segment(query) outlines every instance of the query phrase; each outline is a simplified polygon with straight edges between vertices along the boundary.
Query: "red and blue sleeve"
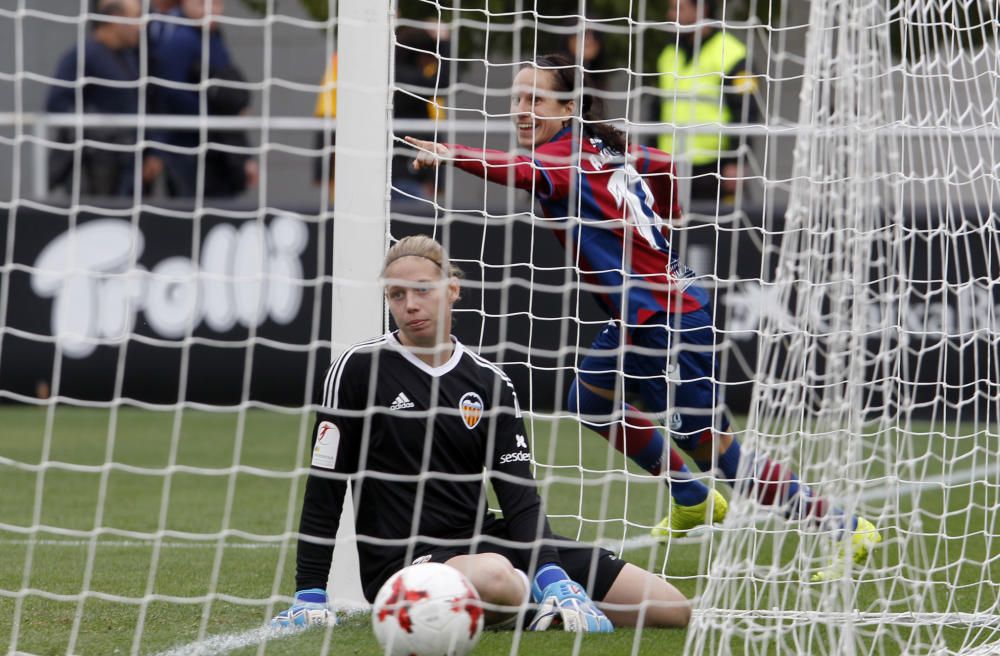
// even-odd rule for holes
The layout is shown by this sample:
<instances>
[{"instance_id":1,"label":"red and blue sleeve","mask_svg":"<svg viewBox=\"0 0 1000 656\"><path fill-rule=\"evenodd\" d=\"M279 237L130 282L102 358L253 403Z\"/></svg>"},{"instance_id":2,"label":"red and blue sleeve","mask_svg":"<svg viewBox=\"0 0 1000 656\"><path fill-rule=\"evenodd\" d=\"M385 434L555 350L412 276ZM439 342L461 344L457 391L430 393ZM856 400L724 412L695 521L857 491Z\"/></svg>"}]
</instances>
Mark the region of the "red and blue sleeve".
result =
<instances>
[{"instance_id":1,"label":"red and blue sleeve","mask_svg":"<svg viewBox=\"0 0 1000 656\"><path fill-rule=\"evenodd\" d=\"M454 165L459 169L492 182L525 190L544 199L557 199L566 195L569 185L570 165L550 166L542 161L500 150L484 149L455 144L444 144L454 152Z\"/></svg>"}]
</instances>

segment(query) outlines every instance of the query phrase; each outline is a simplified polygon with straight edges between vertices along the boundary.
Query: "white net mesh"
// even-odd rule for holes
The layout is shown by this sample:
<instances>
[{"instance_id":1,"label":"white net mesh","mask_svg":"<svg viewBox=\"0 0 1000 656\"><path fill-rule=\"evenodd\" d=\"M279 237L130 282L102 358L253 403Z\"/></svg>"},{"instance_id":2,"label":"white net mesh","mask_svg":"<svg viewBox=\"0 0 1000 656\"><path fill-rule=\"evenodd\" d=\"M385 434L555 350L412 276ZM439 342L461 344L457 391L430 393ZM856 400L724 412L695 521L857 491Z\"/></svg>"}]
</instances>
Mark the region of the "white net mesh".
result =
<instances>
[{"instance_id":1,"label":"white net mesh","mask_svg":"<svg viewBox=\"0 0 1000 656\"><path fill-rule=\"evenodd\" d=\"M745 443L796 464L802 478L852 511L874 519L886 538L871 560L829 583L810 583L810 574L838 553L823 535L785 522L739 499L730 506L733 530L723 531L688 645L694 652L731 653L955 653L996 640L997 600L982 584L996 577L991 538L997 476L994 367L994 291L996 246L993 207L997 178L989 172L993 102L978 87L996 80L994 30L980 5L957 10L934 4L843 3L812 4L790 199L782 231L766 236L776 255L772 310L762 320L757 380Z\"/></svg>"},{"instance_id":2,"label":"white net mesh","mask_svg":"<svg viewBox=\"0 0 1000 656\"><path fill-rule=\"evenodd\" d=\"M360 650L374 649L364 622L286 642L256 628L283 606L294 586L294 542L310 435L313 390L331 351L330 329L350 322L352 311L330 311L331 288L378 295L377 283L337 266L330 247L332 200L391 196L389 232L392 238L420 231L440 238L466 274L455 334L513 378L525 411L538 476L554 527L561 535L597 543L671 581L696 602L689 653L988 653L998 626L995 519L1000 484L1000 448L997 446L995 213L998 77L995 10L984 2L720 4L713 22L744 44L753 102L730 116L716 155L741 165L739 186L705 193L697 157L683 146L721 128L717 117L684 126L661 109L677 93L662 86L663 49L681 44L665 2L400 3L392 20L394 65L336 72L337 3L229 3L218 20L242 82L212 71L209 55L197 73L180 81L160 78L145 58L153 43L141 37L135 77L111 84L138 93L136 114L83 109L85 83L53 76L64 49L84 53L92 7L82 2L0 2L0 643L15 653L222 653L252 647L269 653L333 652L354 633ZM668 512L669 490L581 424L566 407L567 388L608 316L595 303L579 262L553 235L566 237L574 223L545 218L539 200L510 186L485 183L448 165L421 177L411 170L407 135L483 148L518 149L509 109L512 76L535 57L596 36L604 50L585 64L582 50L573 55L592 77L593 94L632 145L673 138L684 220L674 227L671 242L711 294L720 365L713 379L745 452L764 452L847 513L872 519L884 541L861 566L838 552L837 530L782 515L728 491L730 514L723 526L659 545L648 530ZM360 144L333 153L335 98L323 95L341 77L338 95L364 94L391 78L391 189L334 181L337 167L382 163L383 154ZM172 198L165 174L143 190L143 149L193 157L196 188L185 198ZM95 152L123 154L130 191L116 199L88 193ZM212 161L258 162L259 182L225 198L214 195ZM186 116L145 106L155 86L197 92L197 110ZM234 116L209 115L211 88L249 91L251 103ZM71 90L74 105L60 115L42 113L51 87ZM530 635L495 646L497 653L531 650ZM621 653L637 653L654 632L637 631ZM844 575L813 583L833 559ZM64 153L62 191L47 189ZM194 140L175 143L165 134L193 128ZM353 256L368 262L383 254L360 249ZM558 648L578 654L583 645L570 639ZM334 352L355 340L336 335ZM580 191L565 210L576 217Z\"/></svg>"}]
</instances>

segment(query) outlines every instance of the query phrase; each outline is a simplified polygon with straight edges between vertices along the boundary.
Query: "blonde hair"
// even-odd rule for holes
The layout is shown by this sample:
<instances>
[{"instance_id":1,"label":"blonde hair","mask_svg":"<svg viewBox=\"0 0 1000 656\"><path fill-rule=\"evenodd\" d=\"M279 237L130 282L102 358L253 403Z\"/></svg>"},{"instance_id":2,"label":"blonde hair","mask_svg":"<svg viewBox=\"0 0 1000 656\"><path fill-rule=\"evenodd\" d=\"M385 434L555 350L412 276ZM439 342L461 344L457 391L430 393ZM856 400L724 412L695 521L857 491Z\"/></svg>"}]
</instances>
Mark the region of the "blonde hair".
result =
<instances>
[{"instance_id":1,"label":"blonde hair","mask_svg":"<svg viewBox=\"0 0 1000 656\"><path fill-rule=\"evenodd\" d=\"M420 257L431 261L442 271L442 277L462 277L462 271L451 264L447 252L441 244L432 238L425 235L413 235L401 239L391 246L385 256L382 271L383 278L389 265L400 258L409 256Z\"/></svg>"}]
</instances>

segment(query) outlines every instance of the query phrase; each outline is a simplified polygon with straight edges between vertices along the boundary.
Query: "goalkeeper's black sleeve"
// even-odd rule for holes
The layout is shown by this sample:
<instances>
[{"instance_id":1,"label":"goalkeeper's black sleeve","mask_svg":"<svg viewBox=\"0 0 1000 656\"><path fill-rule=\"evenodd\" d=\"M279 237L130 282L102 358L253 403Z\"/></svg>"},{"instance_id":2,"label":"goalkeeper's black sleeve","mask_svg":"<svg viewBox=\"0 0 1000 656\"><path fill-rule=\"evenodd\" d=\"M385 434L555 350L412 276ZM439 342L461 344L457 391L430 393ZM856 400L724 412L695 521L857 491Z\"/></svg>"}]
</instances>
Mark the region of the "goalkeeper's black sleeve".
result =
<instances>
[{"instance_id":1,"label":"goalkeeper's black sleeve","mask_svg":"<svg viewBox=\"0 0 1000 656\"><path fill-rule=\"evenodd\" d=\"M331 365L323 388L318 391L316 404L319 408L312 435L311 468L307 481L299 528L300 535L297 551L296 589L326 588L332 560L333 542L340 524L348 477L357 471L361 427L362 421L356 411L364 406L364 399L367 394L367 376L355 375L350 385L333 385L344 373L351 352L347 352Z\"/></svg>"},{"instance_id":2,"label":"goalkeeper's black sleeve","mask_svg":"<svg viewBox=\"0 0 1000 656\"><path fill-rule=\"evenodd\" d=\"M332 541L335 537L339 526L347 484L344 479L336 480L322 470L314 468L308 477L299 528L300 536L298 543L296 579L296 590L315 588L326 589L332 557L333 547ZM317 430L322 422L317 419ZM314 443L317 435L314 431Z\"/></svg>"}]
</instances>

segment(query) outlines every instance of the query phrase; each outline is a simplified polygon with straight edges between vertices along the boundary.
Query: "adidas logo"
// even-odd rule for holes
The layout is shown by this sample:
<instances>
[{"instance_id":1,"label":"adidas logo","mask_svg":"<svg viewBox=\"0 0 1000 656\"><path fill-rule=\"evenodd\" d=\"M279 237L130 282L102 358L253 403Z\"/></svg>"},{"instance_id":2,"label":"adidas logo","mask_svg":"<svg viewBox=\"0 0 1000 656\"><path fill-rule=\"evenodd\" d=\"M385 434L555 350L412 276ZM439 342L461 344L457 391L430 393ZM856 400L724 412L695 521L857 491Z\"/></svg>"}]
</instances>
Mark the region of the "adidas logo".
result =
<instances>
[{"instance_id":1,"label":"adidas logo","mask_svg":"<svg viewBox=\"0 0 1000 656\"><path fill-rule=\"evenodd\" d=\"M402 392L400 392L389 407L390 410L399 410L403 409L414 408L415 404Z\"/></svg>"}]
</instances>

